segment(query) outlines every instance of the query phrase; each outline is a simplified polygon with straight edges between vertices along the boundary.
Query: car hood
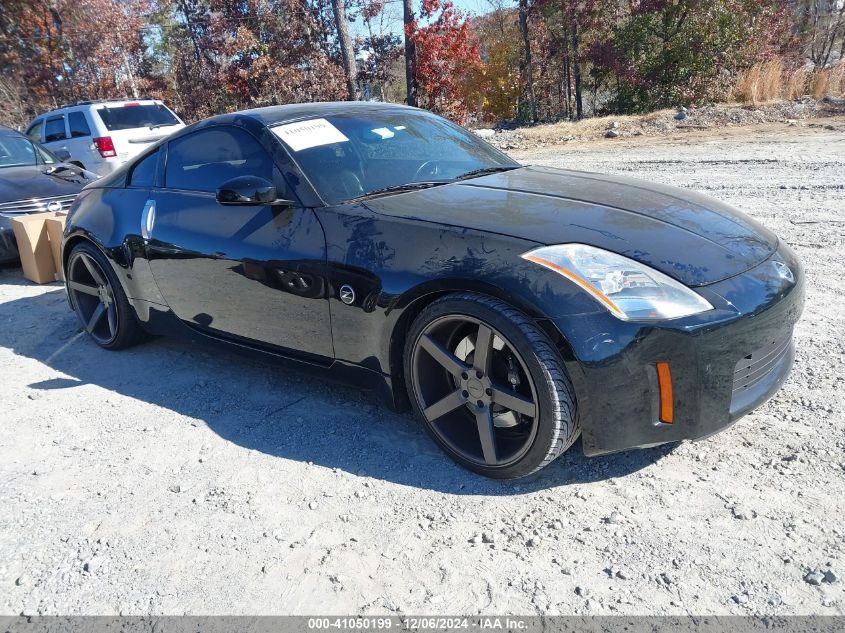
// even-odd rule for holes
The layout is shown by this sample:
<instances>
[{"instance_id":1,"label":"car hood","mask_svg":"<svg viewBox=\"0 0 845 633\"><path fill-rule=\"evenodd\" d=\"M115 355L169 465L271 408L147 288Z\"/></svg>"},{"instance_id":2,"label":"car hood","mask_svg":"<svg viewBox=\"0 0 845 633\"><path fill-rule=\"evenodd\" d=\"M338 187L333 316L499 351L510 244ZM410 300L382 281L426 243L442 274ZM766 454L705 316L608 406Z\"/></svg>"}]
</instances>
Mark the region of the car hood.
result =
<instances>
[{"instance_id":1,"label":"car hood","mask_svg":"<svg viewBox=\"0 0 845 633\"><path fill-rule=\"evenodd\" d=\"M36 198L70 195L78 193L83 187L96 179L96 175L69 164L62 164L55 166L48 166L61 168L49 174L50 169L44 165L0 168L0 203Z\"/></svg>"},{"instance_id":2,"label":"car hood","mask_svg":"<svg viewBox=\"0 0 845 633\"><path fill-rule=\"evenodd\" d=\"M365 204L375 212L398 217L412 218L512 236L541 244L582 243L615 252L657 269L689 286L707 285L739 274L767 259L778 246L778 238L763 226L730 206L698 193L621 177L539 167L524 167L515 170L418 191L368 200Z\"/></svg>"}]
</instances>

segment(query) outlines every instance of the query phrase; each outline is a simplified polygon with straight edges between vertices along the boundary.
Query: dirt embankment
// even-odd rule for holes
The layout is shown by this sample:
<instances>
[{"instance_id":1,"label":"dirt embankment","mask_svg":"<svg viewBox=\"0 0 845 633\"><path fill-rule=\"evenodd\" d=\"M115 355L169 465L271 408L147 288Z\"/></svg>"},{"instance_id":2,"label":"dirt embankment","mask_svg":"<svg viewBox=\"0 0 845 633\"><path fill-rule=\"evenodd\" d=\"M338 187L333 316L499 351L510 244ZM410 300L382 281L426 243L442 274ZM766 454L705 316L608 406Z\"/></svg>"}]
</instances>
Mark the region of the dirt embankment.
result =
<instances>
[{"instance_id":1,"label":"dirt embankment","mask_svg":"<svg viewBox=\"0 0 845 633\"><path fill-rule=\"evenodd\" d=\"M829 118L845 118L845 99L828 98L817 100L808 97L800 100L754 105L720 104L680 110L663 110L643 115L600 117L574 122L567 121L514 128L490 129L477 131L482 137L504 150L528 150L557 145L589 142L606 139L660 139L677 136L703 137L718 134L740 135L757 133L784 126L824 128L838 123Z\"/></svg>"}]
</instances>

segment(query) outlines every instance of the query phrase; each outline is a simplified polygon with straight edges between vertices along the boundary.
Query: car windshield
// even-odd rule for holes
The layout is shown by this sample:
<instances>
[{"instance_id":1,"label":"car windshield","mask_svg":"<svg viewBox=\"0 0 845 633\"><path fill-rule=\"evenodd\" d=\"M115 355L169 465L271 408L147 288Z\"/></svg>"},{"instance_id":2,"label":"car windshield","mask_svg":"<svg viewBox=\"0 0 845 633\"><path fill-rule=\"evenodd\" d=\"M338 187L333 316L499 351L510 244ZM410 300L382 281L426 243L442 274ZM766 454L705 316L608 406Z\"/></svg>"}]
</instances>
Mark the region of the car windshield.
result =
<instances>
[{"instance_id":1,"label":"car windshield","mask_svg":"<svg viewBox=\"0 0 845 633\"><path fill-rule=\"evenodd\" d=\"M106 106L96 111L108 130L113 131L146 127L160 127L180 124L179 120L164 106L160 104L139 104L135 105L115 106Z\"/></svg>"},{"instance_id":2,"label":"car windshield","mask_svg":"<svg viewBox=\"0 0 845 633\"><path fill-rule=\"evenodd\" d=\"M52 164L56 162L54 158L47 152L41 148L36 146L28 139L21 137L8 135L10 136L0 136L0 168L7 167L36 165L40 163Z\"/></svg>"},{"instance_id":3,"label":"car windshield","mask_svg":"<svg viewBox=\"0 0 845 633\"><path fill-rule=\"evenodd\" d=\"M279 125L270 129L284 142L293 158L327 204L336 204L363 196L414 186L432 186L453 181L472 172L515 168L520 165L471 133L435 115L413 111L371 111L334 115Z\"/></svg>"}]
</instances>

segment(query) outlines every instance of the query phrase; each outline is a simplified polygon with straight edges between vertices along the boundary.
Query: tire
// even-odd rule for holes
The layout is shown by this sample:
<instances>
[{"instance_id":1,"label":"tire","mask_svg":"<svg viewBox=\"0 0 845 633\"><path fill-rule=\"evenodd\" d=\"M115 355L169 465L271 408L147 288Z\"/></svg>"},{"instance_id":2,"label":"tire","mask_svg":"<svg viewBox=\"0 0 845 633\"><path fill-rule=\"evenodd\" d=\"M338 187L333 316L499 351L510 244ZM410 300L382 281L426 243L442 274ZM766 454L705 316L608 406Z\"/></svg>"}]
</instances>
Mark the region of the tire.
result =
<instances>
[{"instance_id":1,"label":"tire","mask_svg":"<svg viewBox=\"0 0 845 633\"><path fill-rule=\"evenodd\" d=\"M97 344L104 349L115 351L133 346L146 338L146 334L140 325L123 289L106 258L99 249L89 242L81 242L73 248L68 258L66 268L67 278L66 285L72 306L83 327ZM95 322L91 325L95 311L103 311ZM105 289L98 297L97 288ZM104 304L102 297L108 299Z\"/></svg>"},{"instance_id":2,"label":"tire","mask_svg":"<svg viewBox=\"0 0 845 633\"><path fill-rule=\"evenodd\" d=\"M572 445L579 433L575 393L559 354L544 332L526 315L503 301L475 293L456 293L438 299L422 310L411 325L405 342L404 367L408 392L415 413L437 444L459 464L476 473L495 479L513 479L530 475L545 467ZM476 358L479 339L488 351ZM475 440L470 429L475 429Z\"/></svg>"}]
</instances>

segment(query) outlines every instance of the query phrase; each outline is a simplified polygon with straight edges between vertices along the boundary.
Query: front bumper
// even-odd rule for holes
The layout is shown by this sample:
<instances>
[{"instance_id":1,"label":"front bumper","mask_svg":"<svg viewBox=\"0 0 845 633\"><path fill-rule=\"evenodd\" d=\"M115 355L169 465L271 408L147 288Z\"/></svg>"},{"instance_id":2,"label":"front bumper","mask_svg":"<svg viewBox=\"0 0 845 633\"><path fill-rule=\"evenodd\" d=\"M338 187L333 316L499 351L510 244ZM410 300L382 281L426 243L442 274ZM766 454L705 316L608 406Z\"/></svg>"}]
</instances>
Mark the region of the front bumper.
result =
<instances>
[{"instance_id":1,"label":"front bumper","mask_svg":"<svg viewBox=\"0 0 845 633\"><path fill-rule=\"evenodd\" d=\"M583 323L558 323L558 328L593 330L589 336L568 337L576 361L571 372L576 389L584 451L589 456L683 440L704 438L727 427L771 397L785 381L794 362L793 328L804 306L804 278L800 263L788 248L782 245L774 255L752 270L727 280L697 289L716 309L701 315L653 325L625 323L609 315L582 317ZM659 422L660 392L656 369L657 362L668 362L671 369L674 417L672 424ZM779 274L785 264L793 278Z\"/></svg>"},{"instance_id":2,"label":"front bumper","mask_svg":"<svg viewBox=\"0 0 845 633\"><path fill-rule=\"evenodd\" d=\"M0 215L0 264L13 262L19 260L19 254L10 219L7 217Z\"/></svg>"}]
</instances>

